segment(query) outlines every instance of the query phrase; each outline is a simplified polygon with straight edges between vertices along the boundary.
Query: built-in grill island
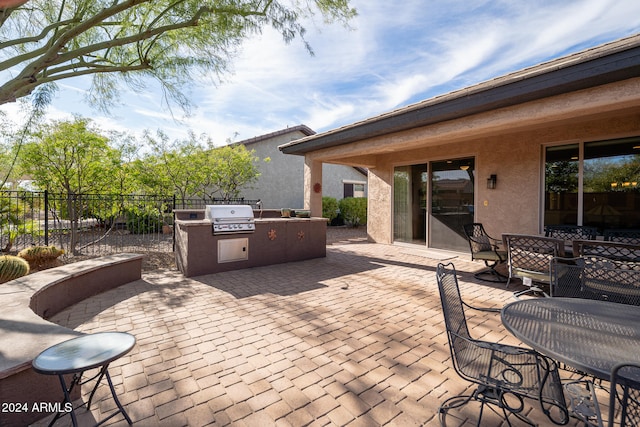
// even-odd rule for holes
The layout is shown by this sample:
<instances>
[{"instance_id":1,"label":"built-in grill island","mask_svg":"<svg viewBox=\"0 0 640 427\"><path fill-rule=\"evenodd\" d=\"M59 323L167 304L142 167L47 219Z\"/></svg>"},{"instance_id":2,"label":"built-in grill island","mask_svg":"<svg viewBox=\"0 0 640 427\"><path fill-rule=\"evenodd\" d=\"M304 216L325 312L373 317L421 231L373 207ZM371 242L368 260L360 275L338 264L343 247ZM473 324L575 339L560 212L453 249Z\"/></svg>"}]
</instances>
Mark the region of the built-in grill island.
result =
<instances>
[{"instance_id":1,"label":"built-in grill island","mask_svg":"<svg viewBox=\"0 0 640 427\"><path fill-rule=\"evenodd\" d=\"M209 205L200 210L176 210L175 239L176 244L175 251L177 267L187 277L246 268L322 257L326 257L326 218L283 218L265 214L261 210L256 219L251 205Z\"/></svg>"}]
</instances>

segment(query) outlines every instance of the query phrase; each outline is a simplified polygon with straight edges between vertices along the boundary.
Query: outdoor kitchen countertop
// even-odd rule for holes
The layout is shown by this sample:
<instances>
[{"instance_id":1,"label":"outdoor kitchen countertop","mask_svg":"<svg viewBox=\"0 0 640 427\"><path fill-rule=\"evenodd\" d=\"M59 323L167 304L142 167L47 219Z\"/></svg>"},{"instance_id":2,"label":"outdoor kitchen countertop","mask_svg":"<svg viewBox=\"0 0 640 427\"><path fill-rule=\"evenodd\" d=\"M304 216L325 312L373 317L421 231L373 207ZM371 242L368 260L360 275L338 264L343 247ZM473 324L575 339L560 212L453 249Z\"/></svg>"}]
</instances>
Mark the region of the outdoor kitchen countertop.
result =
<instances>
[{"instance_id":1,"label":"outdoor kitchen countertop","mask_svg":"<svg viewBox=\"0 0 640 427\"><path fill-rule=\"evenodd\" d=\"M318 217L304 218L294 217L289 218L255 218L255 224L262 223L278 222L289 221L327 221L326 218ZM191 220L177 220L175 222L181 226L200 226L204 225L211 226L211 220L197 219L193 219Z\"/></svg>"}]
</instances>

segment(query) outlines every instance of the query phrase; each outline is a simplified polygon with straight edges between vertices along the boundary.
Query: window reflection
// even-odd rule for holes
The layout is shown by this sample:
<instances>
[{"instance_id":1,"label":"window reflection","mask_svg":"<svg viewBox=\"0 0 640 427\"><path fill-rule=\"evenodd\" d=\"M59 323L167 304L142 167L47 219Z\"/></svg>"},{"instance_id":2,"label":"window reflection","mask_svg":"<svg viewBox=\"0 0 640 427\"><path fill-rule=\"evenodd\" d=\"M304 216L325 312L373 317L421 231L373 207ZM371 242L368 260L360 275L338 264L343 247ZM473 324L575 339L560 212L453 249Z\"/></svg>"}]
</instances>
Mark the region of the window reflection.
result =
<instances>
[{"instance_id":1,"label":"window reflection","mask_svg":"<svg viewBox=\"0 0 640 427\"><path fill-rule=\"evenodd\" d=\"M578 222L578 195L579 173L579 148L578 144L555 147L548 147L546 153L545 176L545 225L569 224L575 226Z\"/></svg>"},{"instance_id":2,"label":"window reflection","mask_svg":"<svg viewBox=\"0 0 640 427\"><path fill-rule=\"evenodd\" d=\"M584 143L584 151L582 163L582 183L580 183L580 173L579 144L574 144L555 147L547 147L545 169L545 225L566 224L593 226L598 228L599 234L603 234L605 229L640 229L640 137L614 140L590 142Z\"/></svg>"},{"instance_id":3,"label":"window reflection","mask_svg":"<svg viewBox=\"0 0 640 427\"><path fill-rule=\"evenodd\" d=\"M632 139L623 140L594 142L585 144L584 176L584 224L598 227L602 231L608 228L640 228L639 218L640 196L638 185L640 178L640 148L634 148L640 141Z\"/></svg>"}]
</instances>

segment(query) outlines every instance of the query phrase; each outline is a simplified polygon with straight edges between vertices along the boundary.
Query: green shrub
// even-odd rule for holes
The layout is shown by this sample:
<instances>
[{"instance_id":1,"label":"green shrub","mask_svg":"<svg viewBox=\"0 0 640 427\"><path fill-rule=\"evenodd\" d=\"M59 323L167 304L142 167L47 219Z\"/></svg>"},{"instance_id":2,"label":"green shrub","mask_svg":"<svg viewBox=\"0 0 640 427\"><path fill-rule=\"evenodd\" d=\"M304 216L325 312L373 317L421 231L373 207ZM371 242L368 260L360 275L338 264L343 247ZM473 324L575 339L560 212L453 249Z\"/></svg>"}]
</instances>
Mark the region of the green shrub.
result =
<instances>
[{"instance_id":1,"label":"green shrub","mask_svg":"<svg viewBox=\"0 0 640 427\"><path fill-rule=\"evenodd\" d=\"M24 276L28 274L30 269L28 262L24 259L16 256L6 255L0 257L0 283L2 283Z\"/></svg>"},{"instance_id":2,"label":"green shrub","mask_svg":"<svg viewBox=\"0 0 640 427\"><path fill-rule=\"evenodd\" d=\"M157 212L140 212L131 210L127 212L127 228L130 233L135 234L147 234L158 233L162 230L163 220L162 216Z\"/></svg>"},{"instance_id":3,"label":"green shrub","mask_svg":"<svg viewBox=\"0 0 640 427\"><path fill-rule=\"evenodd\" d=\"M356 227L367 223L367 198L358 198L348 197L340 200L339 205L340 212L346 224Z\"/></svg>"},{"instance_id":4,"label":"green shrub","mask_svg":"<svg viewBox=\"0 0 640 427\"><path fill-rule=\"evenodd\" d=\"M334 197L323 196L322 199L322 214L323 218L327 218L329 223L338 216L338 202Z\"/></svg>"}]
</instances>

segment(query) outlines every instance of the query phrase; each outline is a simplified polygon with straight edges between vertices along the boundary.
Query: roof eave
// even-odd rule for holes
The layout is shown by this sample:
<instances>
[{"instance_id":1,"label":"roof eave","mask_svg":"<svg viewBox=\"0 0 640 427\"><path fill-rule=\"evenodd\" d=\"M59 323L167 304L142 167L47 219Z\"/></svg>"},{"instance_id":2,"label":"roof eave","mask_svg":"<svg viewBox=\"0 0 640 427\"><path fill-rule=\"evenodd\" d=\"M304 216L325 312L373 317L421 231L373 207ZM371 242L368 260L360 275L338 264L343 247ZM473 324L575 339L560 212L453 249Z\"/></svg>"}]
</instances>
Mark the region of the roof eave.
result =
<instances>
[{"instance_id":1,"label":"roof eave","mask_svg":"<svg viewBox=\"0 0 640 427\"><path fill-rule=\"evenodd\" d=\"M427 102L424 106L412 106L334 130L308 137L280 146L280 150L286 154L295 154L300 155L323 148L328 148L374 137L461 118L479 113L512 106L536 100L620 81L640 76L640 45L631 48L564 67L559 66L541 74L527 76L479 91L457 91L453 97L434 98L432 103Z\"/></svg>"}]
</instances>

